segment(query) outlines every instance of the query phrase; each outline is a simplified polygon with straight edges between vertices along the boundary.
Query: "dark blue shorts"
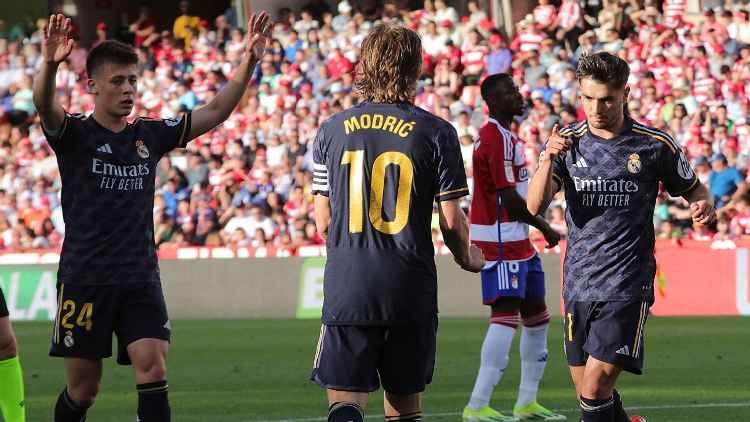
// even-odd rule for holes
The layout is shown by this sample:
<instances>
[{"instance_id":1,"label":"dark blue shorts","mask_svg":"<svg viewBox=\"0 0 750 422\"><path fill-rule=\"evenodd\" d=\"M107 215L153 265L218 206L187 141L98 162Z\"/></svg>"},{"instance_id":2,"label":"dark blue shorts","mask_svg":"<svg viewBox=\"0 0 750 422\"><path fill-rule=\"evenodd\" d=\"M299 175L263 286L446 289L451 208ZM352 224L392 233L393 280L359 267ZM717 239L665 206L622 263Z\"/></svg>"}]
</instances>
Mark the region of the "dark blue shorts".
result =
<instances>
[{"instance_id":1,"label":"dark blue shorts","mask_svg":"<svg viewBox=\"0 0 750 422\"><path fill-rule=\"evenodd\" d=\"M58 284L58 309L54 325L50 355L56 357L72 357L96 360L112 356L112 334L116 334L118 341L118 351L117 362L123 366L131 363L126 347L134 341L146 338L153 338L169 341L171 330L161 285L157 283L135 283L118 285L92 285Z\"/></svg>"},{"instance_id":2,"label":"dark blue shorts","mask_svg":"<svg viewBox=\"0 0 750 422\"><path fill-rule=\"evenodd\" d=\"M545 297L545 278L541 261L538 255L526 261L504 261L500 263L496 262L481 271L483 304L489 305L503 297L527 299Z\"/></svg>"},{"instance_id":3,"label":"dark blue shorts","mask_svg":"<svg viewBox=\"0 0 750 422\"><path fill-rule=\"evenodd\" d=\"M584 366L589 356L614 365L634 374L642 374L644 358L644 328L652 302L634 301L591 302L586 301L565 302L564 337L565 352L569 366Z\"/></svg>"},{"instance_id":4,"label":"dark blue shorts","mask_svg":"<svg viewBox=\"0 0 750 422\"><path fill-rule=\"evenodd\" d=\"M9 316L9 314L4 296L2 289L0 287L0 318Z\"/></svg>"},{"instance_id":5,"label":"dark blue shorts","mask_svg":"<svg viewBox=\"0 0 750 422\"><path fill-rule=\"evenodd\" d=\"M311 379L320 386L327 389L358 392L374 392L382 384L384 390L392 394L406 395L422 392L432 380L435 362L437 317L432 321L418 324L390 326L345 326L323 325L317 347Z\"/></svg>"}]
</instances>

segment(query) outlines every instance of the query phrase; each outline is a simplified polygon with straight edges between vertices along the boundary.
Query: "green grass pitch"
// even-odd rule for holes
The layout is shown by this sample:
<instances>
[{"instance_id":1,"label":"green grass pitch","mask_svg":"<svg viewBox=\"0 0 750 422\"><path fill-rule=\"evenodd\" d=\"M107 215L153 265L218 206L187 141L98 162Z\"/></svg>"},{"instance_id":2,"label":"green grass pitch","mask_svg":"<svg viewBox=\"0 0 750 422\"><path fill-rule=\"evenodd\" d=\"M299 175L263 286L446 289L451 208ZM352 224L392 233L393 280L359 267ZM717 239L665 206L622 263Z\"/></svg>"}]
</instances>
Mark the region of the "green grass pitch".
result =
<instances>
[{"instance_id":1,"label":"green grass pitch","mask_svg":"<svg viewBox=\"0 0 750 422\"><path fill-rule=\"evenodd\" d=\"M191 321L173 321L173 342L168 364L173 421L178 422L241 422L291 420L324 421L325 405L323 392L307 380L319 331L317 321L271 320ZM630 412L646 415L650 421L710 422L750 421L750 319L744 318L651 318L646 326L646 375L639 377L627 374L620 379L619 388ZM467 400L478 365L480 347L487 325L484 320L443 319L440 323L437 367L433 384L428 389L424 405L427 421L460 421L460 413ZM50 422L55 399L64 382L63 361L47 357L51 323L15 323L25 372L29 422ZM94 422L131 422L135 420L136 397L130 367L118 367L110 358L106 363L101 393L87 420ZM550 358L540 393L540 402L567 414L570 422L576 420L576 403L561 348L561 320L556 318L551 327L549 340ZM492 403L497 409L509 409L514 403L519 377L517 334L508 371L496 390ZM380 393L374 393L368 410L373 420L382 420L382 399Z\"/></svg>"}]
</instances>

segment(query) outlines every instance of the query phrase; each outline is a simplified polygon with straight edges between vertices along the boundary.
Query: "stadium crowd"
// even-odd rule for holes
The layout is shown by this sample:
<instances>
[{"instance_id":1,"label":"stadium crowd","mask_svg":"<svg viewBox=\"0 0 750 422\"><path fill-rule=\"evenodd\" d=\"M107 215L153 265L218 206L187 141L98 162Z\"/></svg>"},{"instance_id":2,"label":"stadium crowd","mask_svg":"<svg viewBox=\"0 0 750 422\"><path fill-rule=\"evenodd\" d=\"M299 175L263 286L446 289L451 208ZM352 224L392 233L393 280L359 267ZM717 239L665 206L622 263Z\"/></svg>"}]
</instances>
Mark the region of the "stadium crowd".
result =
<instances>
[{"instance_id":1,"label":"stadium crowd","mask_svg":"<svg viewBox=\"0 0 750 422\"><path fill-rule=\"evenodd\" d=\"M471 155L484 115L478 86L486 75L510 71L529 102L528 113L514 128L526 143L526 156L531 169L554 123L568 124L585 117L577 103L576 63L584 52L606 50L620 55L631 64L629 113L635 120L671 132L697 168L700 179L708 183L722 215L716 227L693 227L683 201L661 196L653 219L658 237L679 241L682 237L711 242L714 247L732 247L732 239L750 236L750 200L745 196L750 138L750 12L741 6L706 10L702 16L685 16L685 0L645 1L542 1L516 25L515 34L509 39L474 1L468 1L468 14L462 16L444 0L425 0L422 10L399 9L392 1L377 10L359 10L344 0L333 11L321 6L279 11L271 48L258 66L252 86L238 111L223 125L160 162L154 211L156 241L161 249L194 245L241 247L275 246L293 252L302 245L323 245L311 217L312 144L319 122L359 101L352 87L360 42L377 20L402 22L422 35L424 48L424 72L415 103L454 124L459 136L467 172L471 178ZM56 159L46 144L32 101L31 80L40 61L41 19L34 28L0 26L0 252L59 248L64 234ZM97 40L113 38L134 44L140 57L139 98L133 115L167 118L207 103L230 77L243 49L243 33L231 11L210 21L190 14L188 2L181 2L181 14L171 26L159 25L144 5L137 17L111 29L104 22L97 25ZM58 97L68 112L91 113L94 103L86 92L85 46L79 44L57 75ZM547 215L554 227L565 234L564 201L556 199Z\"/></svg>"}]
</instances>

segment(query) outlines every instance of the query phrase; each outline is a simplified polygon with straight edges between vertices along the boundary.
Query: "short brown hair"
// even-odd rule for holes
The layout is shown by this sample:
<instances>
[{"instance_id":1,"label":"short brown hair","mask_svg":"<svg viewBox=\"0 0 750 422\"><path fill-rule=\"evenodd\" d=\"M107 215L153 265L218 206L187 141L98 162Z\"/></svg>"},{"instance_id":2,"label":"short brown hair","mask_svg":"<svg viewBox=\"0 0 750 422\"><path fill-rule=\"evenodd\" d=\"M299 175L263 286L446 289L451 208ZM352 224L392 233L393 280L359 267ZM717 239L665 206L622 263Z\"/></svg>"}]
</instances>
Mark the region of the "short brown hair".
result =
<instances>
[{"instance_id":1,"label":"short brown hair","mask_svg":"<svg viewBox=\"0 0 750 422\"><path fill-rule=\"evenodd\" d=\"M613 88L620 89L624 88L629 78L630 70L628 63L619 57L607 52L600 52L592 54L585 54L580 59L576 73L579 81L588 78L600 83L606 84Z\"/></svg>"},{"instance_id":2,"label":"short brown hair","mask_svg":"<svg viewBox=\"0 0 750 422\"><path fill-rule=\"evenodd\" d=\"M356 89L361 96L368 100L379 102L396 102L411 101L416 94L417 82L422 70L422 44L419 35L415 32L407 28L392 24L382 24L374 28L363 41L360 62L358 66L355 84Z\"/></svg>"},{"instance_id":3,"label":"short brown hair","mask_svg":"<svg viewBox=\"0 0 750 422\"><path fill-rule=\"evenodd\" d=\"M119 65L132 65L138 63L138 58L132 46L115 40L106 40L89 51L86 61L86 71L89 78L93 78L93 75L99 67L107 63L113 63Z\"/></svg>"}]
</instances>

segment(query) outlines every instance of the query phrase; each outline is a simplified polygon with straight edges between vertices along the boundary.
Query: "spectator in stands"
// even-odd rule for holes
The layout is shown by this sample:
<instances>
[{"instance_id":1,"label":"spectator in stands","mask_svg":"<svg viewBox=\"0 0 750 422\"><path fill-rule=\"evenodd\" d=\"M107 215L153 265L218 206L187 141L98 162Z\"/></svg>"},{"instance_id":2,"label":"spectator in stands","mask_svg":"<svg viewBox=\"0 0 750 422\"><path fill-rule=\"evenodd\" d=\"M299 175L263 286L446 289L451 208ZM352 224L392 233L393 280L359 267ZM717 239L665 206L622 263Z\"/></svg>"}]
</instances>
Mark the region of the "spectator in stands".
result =
<instances>
[{"instance_id":1,"label":"spectator in stands","mask_svg":"<svg viewBox=\"0 0 750 422\"><path fill-rule=\"evenodd\" d=\"M181 0L179 3L180 15L175 20L173 27L173 34L174 38L178 43L186 52L192 52L193 37L198 33L200 26L200 17L191 15L189 14L190 4L188 0Z\"/></svg>"},{"instance_id":2,"label":"spectator in stands","mask_svg":"<svg viewBox=\"0 0 750 422\"><path fill-rule=\"evenodd\" d=\"M721 210L726 207L730 207L744 195L747 191L747 184L744 179L736 168L728 166L727 159L724 154L718 153L711 157L712 172L709 178L710 191L718 210Z\"/></svg>"},{"instance_id":3,"label":"spectator in stands","mask_svg":"<svg viewBox=\"0 0 750 422\"><path fill-rule=\"evenodd\" d=\"M130 32L133 33L134 39L134 44L136 48L143 46L149 47L159 38L159 34L156 29L156 22L152 19L150 7L146 4L141 4L139 11L139 15L135 22L129 25Z\"/></svg>"}]
</instances>

